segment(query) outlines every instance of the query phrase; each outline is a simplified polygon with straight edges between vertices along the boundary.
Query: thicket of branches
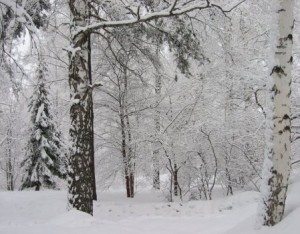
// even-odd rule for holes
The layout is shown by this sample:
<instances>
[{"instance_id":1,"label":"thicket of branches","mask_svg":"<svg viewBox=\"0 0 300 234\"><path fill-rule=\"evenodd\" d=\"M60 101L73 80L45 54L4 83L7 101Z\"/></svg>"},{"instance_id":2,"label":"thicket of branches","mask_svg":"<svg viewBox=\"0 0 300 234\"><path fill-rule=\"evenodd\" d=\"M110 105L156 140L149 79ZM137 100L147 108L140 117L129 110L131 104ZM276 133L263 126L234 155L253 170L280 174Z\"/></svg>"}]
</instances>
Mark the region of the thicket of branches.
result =
<instances>
[{"instance_id":1,"label":"thicket of branches","mask_svg":"<svg viewBox=\"0 0 300 234\"><path fill-rule=\"evenodd\" d=\"M68 142L69 129L71 125L71 143L66 146L70 151L69 184L89 180L87 190L96 198L95 184L99 192L117 184L123 184L128 197L134 197L135 191L143 187L152 187L163 192L169 201L176 199L214 199L214 191L222 191L224 195L231 195L240 190L259 190L265 148L266 110L265 98L269 91L266 86L270 71L271 31L274 27L273 9L269 1L214 1L130 1L86 1L84 14L77 9L74 1L27 1L10 1L0 0L0 44L1 48L0 67L1 82L0 91L0 190L17 190L29 171L20 165L26 155L26 147L30 134L30 115L26 108L38 82L34 74L35 66L42 57L48 68L45 85L49 90L55 126L62 132L63 142ZM292 88L292 137L293 161L297 161L299 132L298 103L298 40L294 40L294 74ZM81 170L76 157L82 154L76 128L88 117L91 121L88 132L84 132L79 138L88 141L89 153L94 157L84 166L89 167L87 174L77 175L76 172ZM298 38L299 25L296 18L293 38ZM65 189L68 184L56 179L60 187ZM87 116L80 120L80 112L88 110ZM86 102L80 95L83 89L88 97ZM85 80L80 80L80 73L86 71ZM71 87L71 102L69 98L69 87ZM75 198L76 189L70 192ZM71 108L71 122L68 114ZM79 125L73 125L78 119ZM296 4L295 11L300 7Z\"/></svg>"}]
</instances>

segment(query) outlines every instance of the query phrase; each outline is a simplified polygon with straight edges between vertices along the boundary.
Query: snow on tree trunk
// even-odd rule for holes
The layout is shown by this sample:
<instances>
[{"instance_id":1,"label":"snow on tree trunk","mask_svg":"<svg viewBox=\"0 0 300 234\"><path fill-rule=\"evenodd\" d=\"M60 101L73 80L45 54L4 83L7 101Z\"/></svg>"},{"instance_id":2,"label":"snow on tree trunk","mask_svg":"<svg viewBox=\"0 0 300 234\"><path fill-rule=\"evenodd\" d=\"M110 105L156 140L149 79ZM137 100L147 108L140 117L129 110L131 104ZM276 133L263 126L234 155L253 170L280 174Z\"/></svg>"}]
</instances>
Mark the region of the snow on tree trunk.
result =
<instances>
[{"instance_id":1,"label":"snow on tree trunk","mask_svg":"<svg viewBox=\"0 0 300 234\"><path fill-rule=\"evenodd\" d=\"M291 129L290 106L292 59L292 49L293 39L292 34L294 21L293 14L293 10L294 0L279 0L279 7L276 11L278 15L278 24L279 32L277 36L277 42L275 52L275 65L271 72L272 83L269 115L267 121L267 127L268 135L263 175L264 179L261 189L262 194L261 221L263 225L272 226L281 221L283 217L288 186L288 181L290 173L291 141Z\"/></svg>"},{"instance_id":2,"label":"snow on tree trunk","mask_svg":"<svg viewBox=\"0 0 300 234\"><path fill-rule=\"evenodd\" d=\"M90 1L78 0L70 0L69 3L71 14L71 27L70 25L71 35L70 62L69 69L69 80L71 100L70 116L71 120L70 136L71 138L71 153L69 161L70 164L68 172L69 196L68 198L70 207L93 215L93 181L92 176L93 150L93 125L92 110L93 106L92 97L92 89L90 88L89 65L89 40L90 32L86 31L79 31L79 27L84 27L88 24L89 16L89 7Z\"/></svg>"},{"instance_id":3,"label":"snow on tree trunk","mask_svg":"<svg viewBox=\"0 0 300 234\"><path fill-rule=\"evenodd\" d=\"M132 152L126 150L128 147L126 140L126 130L125 119L124 108L125 107L121 106L120 120L121 126L121 139L122 137L121 144L121 149L123 160L124 172L126 188L126 193L128 198L133 198L134 196L134 178L132 161L131 157Z\"/></svg>"},{"instance_id":4,"label":"snow on tree trunk","mask_svg":"<svg viewBox=\"0 0 300 234\"><path fill-rule=\"evenodd\" d=\"M122 96L120 100L120 113L121 137L121 149L123 160L126 189L126 193L128 198L133 198L134 196L134 166L135 166L132 147L132 138L129 119L128 112L128 105L127 101L128 97L128 78L126 69L124 69L124 78L121 83L122 83L124 90Z\"/></svg>"},{"instance_id":5,"label":"snow on tree trunk","mask_svg":"<svg viewBox=\"0 0 300 234\"><path fill-rule=\"evenodd\" d=\"M90 114L92 126L91 129L92 129L90 132L92 140L91 145L92 150L91 157L91 171L92 175L91 176L92 180L93 194L93 200L97 200L96 182L95 169L95 160L94 155L95 157L94 142L94 113L93 102L91 103ZM89 35L88 41L89 59L88 57L89 71L89 79L91 85L92 83L92 72L91 53L92 53L91 46L91 35ZM93 93L91 93L91 98L93 101Z\"/></svg>"},{"instance_id":6,"label":"snow on tree trunk","mask_svg":"<svg viewBox=\"0 0 300 234\"><path fill-rule=\"evenodd\" d=\"M159 148L161 147L160 144L161 143L157 141L153 143L154 150L153 151L153 188L159 190L160 188L160 172L159 168L160 152ZM155 130L157 137L159 137L160 131L160 115L159 104L161 96L161 76L160 74L156 74L155 79L155 88L156 102L156 106L154 118L155 126Z\"/></svg>"}]
</instances>

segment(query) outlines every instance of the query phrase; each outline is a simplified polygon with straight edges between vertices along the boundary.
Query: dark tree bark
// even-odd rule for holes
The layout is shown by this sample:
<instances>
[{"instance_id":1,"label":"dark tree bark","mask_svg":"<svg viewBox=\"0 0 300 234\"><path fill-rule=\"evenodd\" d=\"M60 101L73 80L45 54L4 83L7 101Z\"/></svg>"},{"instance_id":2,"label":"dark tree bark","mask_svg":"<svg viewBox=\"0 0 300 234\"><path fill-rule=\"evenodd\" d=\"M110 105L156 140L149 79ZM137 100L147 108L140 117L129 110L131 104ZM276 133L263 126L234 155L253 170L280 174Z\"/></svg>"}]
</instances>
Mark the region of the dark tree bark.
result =
<instances>
[{"instance_id":1,"label":"dark tree bark","mask_svg":"<svg viewBox=\"0 0 300 234\"><path fill-rule=\"evenodd\" d=\"M178 178L178 170L176 162L174 165L174 196L178 196L178 185L179 187Z\"/></svg>"},{"instance_id":2,"label":"dark tree bark","mask_svg":"<svg viewBox=\"0 0 300 234\"><path fill-rule=\"evenodd\" d=\"M70 164L68 172L69 194L69 203L72 209L73 208L93 215L93 172L92 174L94 148L93 139L93 109L92 90L90 84L89 45L90 31L85 31L77 32L78 28L87 26L89 18L89 7L90 1L78 0L70 0L69 3L71 14L71 40L69 74L69 81L71 96L71 105L70 112L71 124L70 133L72 148L69 162Z\"/></svg>"},{"instance_id":3,"label":"dark tree bark","mask_svg":"<svg viewBox=\"0 0 300 234\"><path fill-rule=\"evenodd\" d=\"M127 107L125 111L126 115L126 126L128 141L128 147L127 145L128 151L128 156L127 154L128 160L129 177L129 181L130 187L129 185L130 193L130 197L133 198L134 196L134 174L135 166L134 157L134 153L132 147L132 136L131 134L130 123L127 109ZM127 84L126 86L126 94L127 92ZM126 79L126 84L127 82L127 77Z\"/></svg>"},{"instance_id":4,"label":"dark tree bark","mask_svg":"<svg viewBox=\"0 0 300 234\"><path fill-rule=\"evenodd\" d=\"M90 115L91 119L92 129L90 133L91 133L91 136L90 136L92 140L91 141L92 146L91 163L91 171L92 175L91 175L93 191L93 200L97 200L96 182L95 167L95 161L94 154L95 156L94 147L94 116L93 103L92 101L90 111L91 111ZM89 77L90 85L92 85L92 73L91 54L92 53L91 46L91 35L90 33L88 40L88 48L89 52L88 55L89 73ZM93 101L93 93L91 93L91 98Z\"/></svg>"}]
</instances>

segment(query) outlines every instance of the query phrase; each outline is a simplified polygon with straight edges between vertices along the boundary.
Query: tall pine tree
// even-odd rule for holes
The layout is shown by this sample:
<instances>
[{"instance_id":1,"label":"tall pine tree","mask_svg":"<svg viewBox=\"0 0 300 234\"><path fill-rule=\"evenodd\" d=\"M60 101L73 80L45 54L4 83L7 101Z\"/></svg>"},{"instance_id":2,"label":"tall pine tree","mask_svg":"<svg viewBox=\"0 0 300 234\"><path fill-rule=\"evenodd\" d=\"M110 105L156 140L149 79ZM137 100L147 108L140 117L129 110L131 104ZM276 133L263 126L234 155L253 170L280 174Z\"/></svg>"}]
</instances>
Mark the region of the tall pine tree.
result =
<instances>
[{"instance_id":1,"label":"tall pine tree","mask_svg":"<svg viewBox=\"0 0 300 234\"><path fill-rule=\"evenodd\" d=\"M46 81L47 69L45 63L40 61L36 74L38 81L29 104L29 110L31 113L31 119L30 138L27 145L25 158L21 165L25 171L22 181L21 189L35 187L36 191L40 190L40 187L51 188L55 188L56 186L53 176L56 176L60 178L66 178L66 162L65 151L62 143L61 134L56 128L51 111L51 104L48 98L48 92L46 86Z\"/></svg>"}]
</instances>

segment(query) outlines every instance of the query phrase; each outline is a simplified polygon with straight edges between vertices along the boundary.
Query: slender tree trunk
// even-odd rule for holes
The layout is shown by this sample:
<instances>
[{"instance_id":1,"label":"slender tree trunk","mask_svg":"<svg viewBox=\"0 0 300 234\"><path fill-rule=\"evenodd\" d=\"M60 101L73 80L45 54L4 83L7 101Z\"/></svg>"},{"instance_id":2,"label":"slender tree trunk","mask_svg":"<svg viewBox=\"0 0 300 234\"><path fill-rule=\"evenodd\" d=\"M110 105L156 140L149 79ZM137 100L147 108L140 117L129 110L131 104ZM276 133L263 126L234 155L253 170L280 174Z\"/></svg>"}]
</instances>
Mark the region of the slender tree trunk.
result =
<instances>
[{"instance_id":1,"label":"slender tree trunk","mask_svg":"<svg viewBox=\"0 0 300 234\"><path fill-rule=\"evenodd\" d=\"M292 49L293 39L292 34L294 21L293 10L294 0L279 0L279 7L276 12L278 15L278 24L279 30L275 53L275 65L272 70L271 74L272 84L270 103L271 112L268 121L267 129L270 133L267 142L266 155L264 167L264 183L262 189L265 192L262 194L263 200L263 225L272 226L281 221L283 217L288 186L288 182L290 173L291 143L291 129L290 106L291 83L292 79L291 73L292 69Z\"/></svg>"},{"instance_id":2,"label":"slender tree trunk","mask_svg":"<svg viewBox=\"0 0 300 234\"><path fill-rule=\"evenodd\" d=\"M92 93L90 86L89 55L89 41L90 33L86 31L78 32L78 27L84 27L88 24L89 16L89 0L69 0L69 4L71 13L71 23L70 27L71 33L71 40L69 74L69 80L71 100L71 105L70 112L71 122L70 135L72 147L69 162L70 164L68 172L69 195L68 200L69 200L70 208L74 208L93 215L93 181L92 177L93 151L93 123L92 110L93 106Z\"/></svg>"},{"instance_id":3,"label":"slender tree trunk","mask_svg":"<svg viewBox=\"0 0 300 234\"><path fill-rule=\"evenodd\" d=\"M95 160L94 155L95 157L94 144L94 114L93 103L92 101L90 110L91 112L90 114L91 118L91 122L92 126L91 127L92 129L90 133L91 133L91 142L92 146L91 163L91 171L92 175L91 175L93 191L93 200L97 200L96 180L95 169ZM89 54L88 52L89 76L89 81L92 86L92 71L91 54L92 50L91 49L91 35L89 35L88 42L88 46ZM91 98L93 101L93 93L91 93Z\"/></svg>"},{"instance_id":4,"label":"slender tree trunk","mask_svg":"<svg viewBox=\"0 0 300 234\"><path fill-rule=\"evenodd\" d=\"M130 161L128 153L126 149L127 146L126 141L126 128L124 112L124 108L122 105L121 108L120 120L121 126L121 151L123 159L124 171L125 180L126 188L126 194L128 198L130 198L134 197L133 192L134 185L133 184L134 177L130 166Z\"/></svg>"},{"instance_id":5,"label":"slender tree trunk","mask_svg":"<svg viewBox=\"0 0 300 234\"><path fill-rule=\"evenodd\" d=\"M176 162L174 165L174 180L173 178L174 186L174 196L178 196L178 188L179 190L178 185L179 185L178 182L178 170Z\"/></svg>"},{"instance_id":6,"label":"slender tree trunk","mask_svg":"<svg viewBox=\"0 0 300 234\"><path fill-rule=\"evenodd\" d=\"M158 142L154 142L153 159L153 188L159 190L160 188L160 172L159 168L160 152L159 147L160 149L160 143ZM156 136L159 137L160 131L160 116L159 103L161 95L161 75L157 74L156 73L155 80L155 88L156 102L155 117L154 115L155 128Z\"/></svg>"},{"instance_id":7,"label":"slender tree trunk","mask_svg":"<svg viewBox=\"0 0 300 234\"><path fill-rule=\"evenodd\" d=\"M235 118L235 113L232 103L232 99L234 91L233 90L233 85L234 83L231 68L233 65L233 61L234 63L231 53L233 48L232 47L232 39L233 31L232 33L233 26L230 20L227 24L225 36L224 41L224 49L225 57L224 55L225 60L224 67L226 82L226 83L230 85L228 92L228 95L226 95L225 102L225 126L226 136L233 141L234 141L234 132L232 132L236 129ZM229 167L230 161L232 156L231 154L227 156L225 156L225 163L226 179L227 185L226 183L227 191L227 197L229 194L229 192L232 196L233 192Z\"/></svg>"},{"instance_id":8,"label":"slender tree trunk","mask_svg":"<svg viewBox=\"0 0 300 234\"><path fill-rule=\"evenodd\" d=\"M134 196L134 174L132 168L131 162L129 157L129 153L127 153L126 148L126 140L125 125L124 121L125 120L121 121L121 125L123 125L122 134L122 151L124 170L125 175L126 193L128 198L133 198Z\"/></svg>"},{"instance_id":9,"label":"slender tree trunk","mask_svg":"<svg viewBox=\"0 0 300 234\"><path fill-rule=\"evenodd\" d=\"M128 80L126 68L124 70L124 76L123 83L122 81L124 87L123 94L122 96L121 94L120 109L120 120L121 124L122 148L123 161L125 176L126 189L126 193L128 198L133 198L134 196L134 164L133 153L131 144L132 142L132 138L130 129L130 125L127 107L128 91Z\"/></svg>"},{"instance_id":10,"label":"slender tree trunk","mask_svg":"<svg viewBox=\"0 0 300 234\"><path fill-rule=\"evenodd\" d=\"M233 195L233 189L231 184L232 182L231 183L231 178L227 163L226 162L225 174L226 172L227 187L227 197L230 193L230 195Z\"/></svg>"},{"instance_id":11,"label":"slender tree trunk","mask_svg":"<svg viewBox=\"0 0 300 234\"><path fill-rule=\"evenodd\" d=\"M133 198L134 196L134 181L135 165L135 161L132 146L132 138L129 119L127 108L126 106L126 127L128 139L128 162L130 178L129 180L130 182L130 197Z\"/></svg>"},{"instance_id":12,"label":"slender tree trunk","mask_svg":"<svg viewBox=\"0 0 300 234\"><path fill-rule=\"evenodd\" d=\"M9 123L9 128L7 131L7 141L6 139L7 147L6 145L7 149L6 156L7 156L6 161L6 172L7 186L7 190L9 191L13 191L14 189L14 182L13 167L12 150L12 134L11 123Z\"/></svg>"}]
</instances>

